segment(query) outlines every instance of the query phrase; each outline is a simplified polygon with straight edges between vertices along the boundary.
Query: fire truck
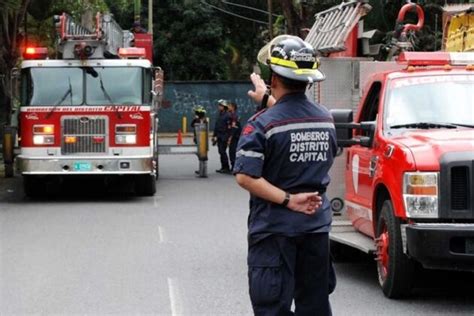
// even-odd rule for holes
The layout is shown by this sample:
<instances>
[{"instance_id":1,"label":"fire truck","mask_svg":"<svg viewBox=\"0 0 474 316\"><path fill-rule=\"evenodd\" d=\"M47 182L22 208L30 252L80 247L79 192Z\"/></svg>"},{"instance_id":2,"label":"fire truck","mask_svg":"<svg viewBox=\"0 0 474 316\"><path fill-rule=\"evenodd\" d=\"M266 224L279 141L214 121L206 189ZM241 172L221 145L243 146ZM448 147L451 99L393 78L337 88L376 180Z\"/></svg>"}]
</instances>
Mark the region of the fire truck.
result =
<instances>
[{"instance_id":1,"label":"fire truck","mask_svg":"<svg viewBox=\"0 0 474 316\"><path fill-rule=\"evenodd\" d=\"M111 15L98 13L95 19L95 28L90 30L74 22L69 15L54 16L59 37L57 59L48 59L48 49L39 47L26 47L21 68L19 124L18 130L20 151L16 159L17 167L23 178L25 195L40 196L50 187L59 186L66 177L95 177L109 181L117 180L133 184L137 195L153 195L156 190L156 179L158 175L157 129L158 125L157 111L162 93L162 72L153 67L151 61L151 34L136 34L122 30Z\"/></svg>"},{"instance_id":2,"label":"fire truck","mask_svg":"<svg viewBox=\"0 0 474 316\"><path fill-rule=\"evenodd\" d=\"M467 24L464 31L453 39L451 47L463 47L457 52L414 52L410 32L423 28L423 10L416 4L404 5L397 20L396 39L386 48L393 61L375 61L368 56L374 55L376 49L364 41L371 37L371 32L364 32L360 19L372 9L365 1L350 1L317 14L315 24L305 39L327 57L321 59L321 67L327 79L313 87L309 93L312 98L331 109L336 124L340 154L331 171L331 183L327 192L335 214L330 235L333 246L344 252L343 244L373 255L377 261L378 280L384 294L391 299L409 295L419 268L474 271L474 49L472 37L467 38L465 34L472 34L472 25ZM418 17L418 24L404 23L404 14L414 11ZM366 53L364 57L358 57L361 50Z\"/></svg>"}]
</instances>

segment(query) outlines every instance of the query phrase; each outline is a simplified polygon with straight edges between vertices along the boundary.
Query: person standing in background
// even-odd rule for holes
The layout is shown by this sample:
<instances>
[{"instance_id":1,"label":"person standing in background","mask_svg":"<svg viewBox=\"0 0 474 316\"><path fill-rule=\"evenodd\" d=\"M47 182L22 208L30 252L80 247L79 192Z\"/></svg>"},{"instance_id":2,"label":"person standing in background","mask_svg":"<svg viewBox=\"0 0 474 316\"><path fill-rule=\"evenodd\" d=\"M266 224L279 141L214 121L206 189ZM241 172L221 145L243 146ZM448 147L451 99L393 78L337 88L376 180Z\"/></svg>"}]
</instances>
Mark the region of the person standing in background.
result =
<instances>
[{"instance_id":1,"label":"person standing in background","mask_svg":"<svg viewBox=\"0 0 474 316\"><path fill-rule=\"evenodd\" d=\"M229 159L227 153L228 142L230 135L231 117L228 111L228 101L221 99L218 102L218 115L216 119L212 140L212 144L218 146L218 151L220 156L221 168L215 171L221 173L230 174L231 172L229 165Z\"/></svg>"},{"instance_id":2,"label":"person standing in background","mask_svg":"<svg viewBox=\"0 0 474 316\"><path fill-rule=\"evenodd\" d=\"M231 170L233 170L236 156L236 152L237 146L240 136L242 130L241 126L240 119L237 112L237 104L233 102L229 102L229 112L231 117L230 136L228 143L229 143L229 157L231 165Z\"/></svg>"}]
</instances>

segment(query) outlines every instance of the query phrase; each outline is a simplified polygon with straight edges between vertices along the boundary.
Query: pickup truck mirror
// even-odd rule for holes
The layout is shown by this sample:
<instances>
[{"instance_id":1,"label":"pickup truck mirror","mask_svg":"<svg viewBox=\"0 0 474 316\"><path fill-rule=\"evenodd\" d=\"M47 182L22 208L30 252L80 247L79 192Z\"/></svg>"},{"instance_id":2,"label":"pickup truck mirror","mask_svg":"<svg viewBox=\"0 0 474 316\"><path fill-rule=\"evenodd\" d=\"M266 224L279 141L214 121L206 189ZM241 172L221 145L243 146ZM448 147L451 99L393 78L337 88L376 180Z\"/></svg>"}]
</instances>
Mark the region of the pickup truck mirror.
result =
<instances>
[{"instance_id":1,"label":"pickup truck mirror","mask_svg":"<svg viewBox=\"0 0 474 316\"><path fill-rule=\"evenodd\" d=\"M339 109L335 109L330 111L330 112L333 117L334 122L336 127L336 133L339 147L339 141L344 141L348 140L352 138L353 131L351 127L345 126L353 121L353 114L352 110Z\"/></svg>"},{"instance_id":2,"label":"pickup truck mirror","mask_svg":"<svg viewBox=\"0 0 474 316\"><path fill-rule=\"evenodd\" d=\"M353 117L352 110L339 110L332 110L330 111L333 117L335 123L337 139L337 143L338 147L350 147L354 145L359 145L365 147L371 147L372 145L373 139L376 123L375 121L366 121L358 123L353 123ZM353 129L358 129L366 132L363 136L355 138L353 136Z\"/></svg>"}]
</instances>

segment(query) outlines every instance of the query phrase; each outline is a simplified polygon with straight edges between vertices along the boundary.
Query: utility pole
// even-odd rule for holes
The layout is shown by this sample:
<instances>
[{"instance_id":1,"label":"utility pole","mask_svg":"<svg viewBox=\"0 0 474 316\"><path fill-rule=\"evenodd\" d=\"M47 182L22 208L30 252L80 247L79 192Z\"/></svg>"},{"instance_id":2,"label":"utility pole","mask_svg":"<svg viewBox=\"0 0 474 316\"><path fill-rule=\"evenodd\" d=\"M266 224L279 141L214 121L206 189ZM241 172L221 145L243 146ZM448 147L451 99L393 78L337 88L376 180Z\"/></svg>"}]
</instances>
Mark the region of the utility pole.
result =
<instances>
[{"instance_id":1,"label":"utility pole","mask_svg":"<svg viewBox=\"0 0 474 316\"><path fill-rule=\"evenodd\" d=\"M152 35L153 35L153 0L148 0L148 33Z\"/></svg>"},{"instance_id":2,"label":"utility pole","mask_svg":"<svg viewBox=\"0 0 474 316\"><path fill-rule=\"evenodd\" d=\"M273 38L273 27L272 16L273 12L272 7L272 0L267 0L268 15L268 19L269 35L271 41Z\"/></svg>"},{"instance_id":3,"label":"utility pole","mask_svg":"<svg viewBox=\"0 0 474 316\"><path fill-rule=\"evenodd\" d=\"M135 0L134 3L134 22L141 22L140 16L141 10L141 0Z\"/></svg>"}]
</instances>

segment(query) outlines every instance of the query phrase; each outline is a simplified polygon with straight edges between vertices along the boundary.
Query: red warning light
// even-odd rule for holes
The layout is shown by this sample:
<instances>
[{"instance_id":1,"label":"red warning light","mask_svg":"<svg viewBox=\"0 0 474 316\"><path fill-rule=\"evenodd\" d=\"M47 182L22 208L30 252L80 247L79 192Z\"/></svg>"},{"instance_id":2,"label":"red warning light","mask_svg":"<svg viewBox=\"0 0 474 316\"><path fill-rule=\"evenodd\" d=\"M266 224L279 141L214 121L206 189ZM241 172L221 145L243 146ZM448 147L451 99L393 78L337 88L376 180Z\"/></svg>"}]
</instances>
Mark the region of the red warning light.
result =
<instances>
[{"instance_id":1,"label":"red warning light","mask_svg":"<svg viewBox=\"0 0 474 316\"><path fill-rule=\"evenodd\" d=\"M23 57L26 59L46 59L48 55L48 51L46 47L27 47L24 53Z\"/></svg>"}]
</instances>

